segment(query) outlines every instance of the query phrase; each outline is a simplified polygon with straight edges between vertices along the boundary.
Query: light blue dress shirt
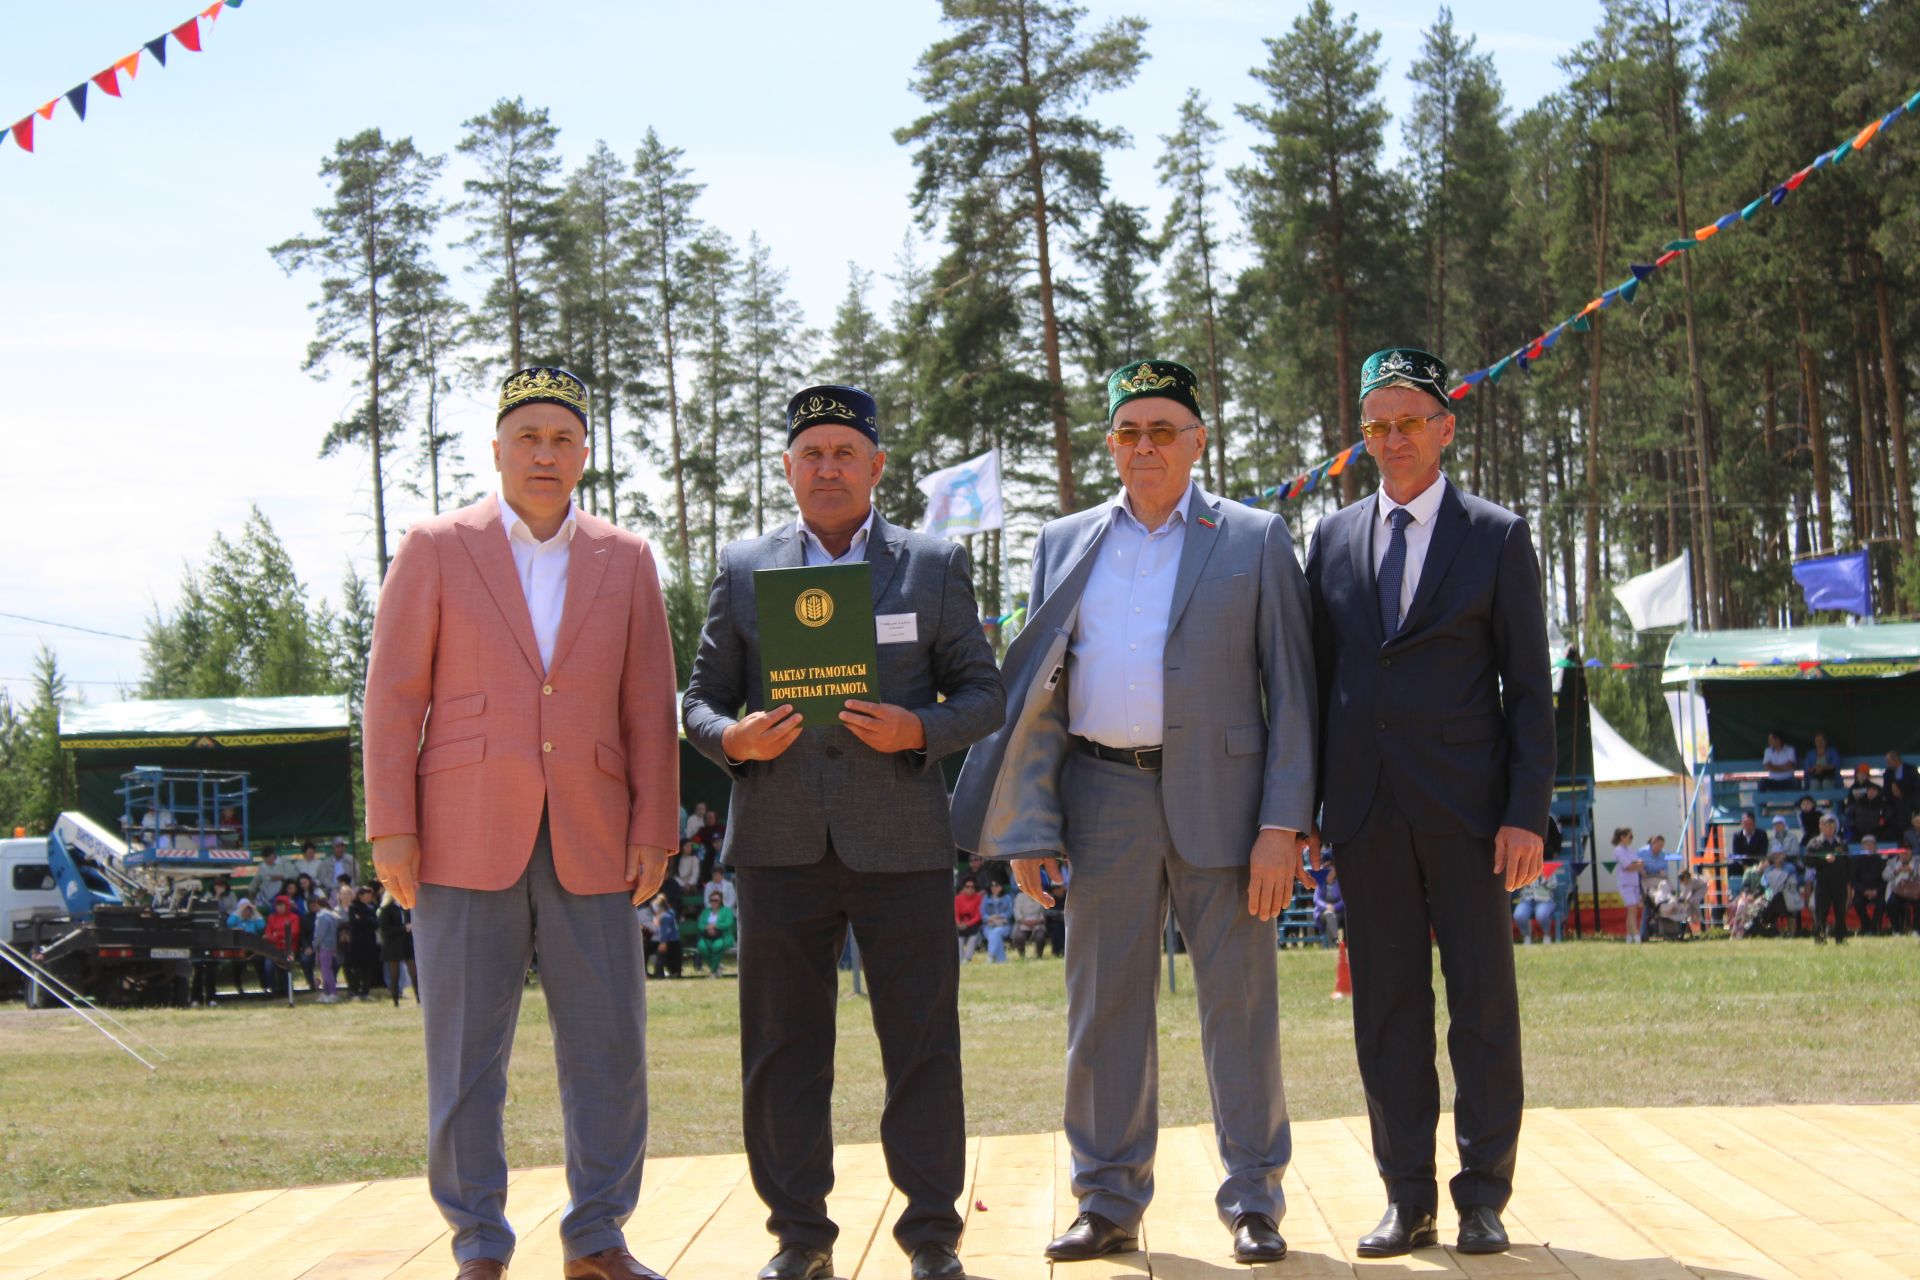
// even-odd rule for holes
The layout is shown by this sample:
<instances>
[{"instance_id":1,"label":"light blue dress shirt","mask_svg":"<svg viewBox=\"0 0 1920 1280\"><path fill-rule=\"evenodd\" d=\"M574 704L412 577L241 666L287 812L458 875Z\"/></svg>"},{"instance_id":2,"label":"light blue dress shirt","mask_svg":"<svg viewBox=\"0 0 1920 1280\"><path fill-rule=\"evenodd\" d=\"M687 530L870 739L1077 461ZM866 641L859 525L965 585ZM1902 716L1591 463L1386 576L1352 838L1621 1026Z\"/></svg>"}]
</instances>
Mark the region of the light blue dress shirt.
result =
<instances>
[{"instance_id":1,"label":"light blue dress shirt","mask_svg":"<svg viewBox=\"0 0 1920 1280\"><path fill-rule=\"evenodd\" d=\"M1110 501L1109 524L1083 594L1069 648L1068 703L1070 732L1105 746L1123 749L1161 746L1164 714L1163 664L1171 607L1194 492L1191 484L1175 510L1158 529L1150 530L1136 517L1126 492Z\"/></svg>"},{"instance_id":2,"label":"light blue dress shirt","mask_svg":"<svg viewBox=\"0 0 1920 1280\"><path fill-rule=\"evenodd\" d=\"M797 522L804 550L804 562L807 567L816 567L834 564L856 563L866 559L866 552L874 517L874 509L870 506L868 517L853 535L846 551L838 557L832 556L803 520Z\"/></svg>"}]
</instances>

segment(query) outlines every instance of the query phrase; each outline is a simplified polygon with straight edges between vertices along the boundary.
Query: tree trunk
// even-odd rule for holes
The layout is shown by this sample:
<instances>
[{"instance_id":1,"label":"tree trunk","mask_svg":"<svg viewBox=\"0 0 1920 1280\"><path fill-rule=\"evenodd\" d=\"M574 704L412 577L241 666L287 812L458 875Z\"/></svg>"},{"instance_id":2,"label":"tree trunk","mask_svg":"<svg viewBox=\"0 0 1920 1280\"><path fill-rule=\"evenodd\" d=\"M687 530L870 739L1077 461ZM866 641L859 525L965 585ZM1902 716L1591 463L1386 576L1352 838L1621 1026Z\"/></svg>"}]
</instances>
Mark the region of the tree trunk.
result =
<instances>
[{"instance_id":1,"label":"tree trunk","mask_svg":"<svg viewBox=\"0 0 1920 1280\"><path fill-rule=\"evenodd\" d=\"M1597 645L1602 613L1600 606L1601 574L1599 524L1601 487L1603 478L1600 447L1603 362L1603 312L1596 312L1591 316L1589 390L1585 433L1585 496L1583 528L1585 585L1581 632L1585 652L1593 652ZM1595 276L1598 288L1604 291L1606 266L1610 196L1610 147L1601 147L1599 198L1595 217L1594 246Z\"/></svg>"},{"instance_id":2,"label":"tree trunk","mask_svg":"<svg viewBox=\"0 0 1920 1280\"><path fill-rule=\"evenodd\" d=\"M1049 219L1037 105L1030 96L1024 119L1043 328L1042 339L1046 363L1056 465L1057 497L1060 514L1069 514L1077 508L1072 459L1072 441L1060 351L1059 327L1056 313L1049 236ZM1024 3L1019 10L1019 51L1022 85L1030 95L1034 94L1031 43Z\"/></svg>"},{"instance_id":3,"label":"tree trunk","mask_svg":"<svg viewBox=\"0 0 1920 1280\"><path fill-rule=\"evenodd\" d=\"M380 377L381 349L381 321L379 287L377 271L377 216L373 193L373 184L370 180L365 214L368 231L363 240L363 250L368 292L368 379L369 383L368 428L372 475L372 492L377 565L382 582L389 564L384 505L384 486L380 408L382 391Z\"/></svg>"},{"instance_id":4,"label":"tree trunk","mask_svg":"<svg viewBox=\"0 0 1920 1280\"><path fill-rule=\"evenodd\" d=\"M687 492L684 471L683 446L675 369L676 354L672 315L669 239L664 201L656 205L659 216L659 293L665 353L664 375L669 398L670 440L675 489L677 557L679 581L690 582L690 545Z\"/></svg>"},{"instance_id":5,"label":"tree trunk","mask_svg":"<svg viewBox=\"0 0 1920 1280\"><path fill-rule=\"evenodd\" d=\"M1893 456L1893 479L1897 533L1903 558L1914 556L1916 535L1912 474L1900 381L1901 356L1895 340L1885 262L1877 251L1870 251L1869 258L1873 268L1877 325L1890 440Z\"/></svg>"},{"instance_id":6,"label":"tree trunk","mask_svg":"<svg viewBox=\"0 0 1920 1280\"><path fill-rule=\"evenodd\" d=\"M1199 235L1203 281L1203 291L1206 302L1205 322L1208 356L1208 369L1211 403L1214 417L1213 428L1216 462L1215 469L1221 491L1228 488L1227 474L1228 438L1217 344L1217 312L1211 265L1211 245L1203 226Z\"/></svg>"},{"instance_id":7,"label":"tree trunk","mask_svg":"<svg viewBox=\"0 0 1920 1280\"><path fill-rule=\"evenodd\" d=\"M1835 547L1829 451L1820 393L1819 356L1814 344L1804 284L1796 283L1795 292L1802 394L1806 409L1804 423L1811 457L1814 505L1819 537L1817 546L1813 550L1830 551Z\"/></svg>"}]
</instances>

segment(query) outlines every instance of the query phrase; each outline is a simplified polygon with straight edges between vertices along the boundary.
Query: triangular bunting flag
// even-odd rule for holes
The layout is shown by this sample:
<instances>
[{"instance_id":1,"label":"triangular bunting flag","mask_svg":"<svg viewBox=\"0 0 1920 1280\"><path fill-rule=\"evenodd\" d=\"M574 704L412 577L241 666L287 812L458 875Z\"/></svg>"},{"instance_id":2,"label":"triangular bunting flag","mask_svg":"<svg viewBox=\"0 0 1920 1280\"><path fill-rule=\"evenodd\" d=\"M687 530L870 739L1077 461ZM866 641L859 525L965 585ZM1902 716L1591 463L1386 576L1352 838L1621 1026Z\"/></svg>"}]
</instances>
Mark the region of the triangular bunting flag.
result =
<instances>
[{"instance_id":1,"label":"triangular bunting flag","mask_svg":"<svg viewBox=\"0 0 1920 1280\"><path fill-rule=\"evenodd\" d=\"M1306 482L1301 491L1302 496L1314 492L1318 485L1320 473L1317 469L1307 474Z\"/></svg>"},{"instance_id":2,"label":"triangular bunting flag","mask_svg":"<svg viewBox=\"0 0 1920 1280\"><path fill-rule=\"evenodd\" d=\"M1737 211L1723 215L1715 224L1717 230L1724 230L1741 220L1742 214Z\"/></svg>"},{"instance_id":3,"label":"triangular bunting flag","mask_svg":"<svg viewBox=\"0 0 1920 1280\"><path fill-rule=\"evenodd\" d=\"M1905 114L1907 108L1903 104L1887 114L1880 122L1882 133L1887 130Z\"/></svg>"},{"instance_id":4,"label":"triangular bunting flag","mask_svg":"<svg viewBox=\"0 0 1920 1280\"><path fill-rule=\"evenodd\" d=\"M1916 92L1904 105L1906 109L1910 111L1920 109L1920 92Z\"/></svg>"},{"instance_id":5,"label":"triangular bunting flag","mask_svg":"<svg viewBox=\"0 0 1920 1280\"><path fill-rule=\"evenodd\" d=\"M1525 352L1518 353L1513 357L1519 369L1524 373L1529 372L1531 362L1530 358Z\"/></svg>"},{"instance_id":6,"label":"triangular bunting flag","mask_svg":"<svg viewBox=\"0 0 1920 1280\"><path fill-rule=\"evenodd\" d=\"M195 52L201 52L200 34L198 24L199 20L197 16L172 29L171 34L181 44L189 50Z\"/></svg>"},{"instance_id":7,"label":"triangular bunting flag","mask_svg":"<svg viewBox=\"0 0 1920 1280\"><path fill-rule=\"evenodd\" d=\"M206 9L201 12L200 16L206 19L210 22L217 20L218 15L223 6L223 0L217 0Z\"/></svg>"},{"instance_id":8,"label":"triangular bunting flag","mask_svg":"<svg viewBox=\"0 0 1920 1280\"><path fill-rule=\"evenodd\" d=\"M1543 351L1553 349L1565 329L1565 324L1557 325L1542 337L1538 344Z\"/></svg>"},{"instance_id":9,"label":"triangular bunting flag","mask_svg":"<svg viewBox=\"0 0 1920 1280\"><path fill-rule=\"evenodd\" d=\"M1742 209L1737 216L1742 220L1749 220L1760 207L1768 202L1769 197L1764 195L1757 198Z\"/></svg>"},{"instance_id":10,"label":"triangular bunting flag","mask_svg":"<svg viewBox=\"0 0 1920 1280\"><path fill-rule=\"evenodd\" d=\"M1465 398L1471 391L1474 384L1463 382L1448 392L1449 399L1457 401Z\"/></svg>"},{"instance_id":11,"label":"triangular bunting flag","mask_svg":"<svg viewBox=\"0 0 1920 1280\"><path fill-rule=\"evenodd\" d=\"M1670 249L1655 260L1655 267L1663 267L1680 256L1682 250L1676 249Z\"/></svg>"},{"instance_id":12,"label":"triangular bunting flag","mask_svg":"<svg viewBox=\"0 0 1920 1280\"><path fill-rule=\"evenodd\" d=\"M1773 189L1767 197L1771 205L1776 207L1783 203L1789 193L1789 189L1784 183Z\"/></svg>"},{"instance_id":13,"label":"triangular bunting flag","mask_svg":"<svg viewBox=\"0 0 1920 1280\"><path fill-rule=\"evenodd\" d=\"M1808 166L1807 172L1819 169L1832 162L1833 157L1831 153L1822 153L1812 164Z\"/></svg>"},{"instance_id":14,"label":"triangular bunting flag","mask_svg":"<svg viewBox=\"0 0 1920 1280\"><path fill-rule=\"evenodd\" d=\"M1651 264L1632 263L1630 268L1637 279L1644 280L1655 273L1656 267Z\"/></svg>"},{"instance_id":15,"label":"triangular bunting flag","mask_svg":"<svg viewBox=\"0 0 1920 1280\"><path fill-rule=\"evenodd\" d=\"M1599 300L1600 304L1602 308L1609 306L1616 300L1619 294L1618 286L1604 292Z\"/></svg>"},{"instance_id":16,"label":"triangular bunting flag","mask_svg":"<svg viewBox=\"0 0 1920 1280\"><path fill-rule=\"evenodd\" d=\"M65 95L79 119L84 123L86 111L88 83L84 81L68 91Z\"/></svg>"},{"instance_id":17,"label":"triangular bunting flag","mask_svg":"<svg viewBox=\"0 0 1920 1280\"><path fill-rule=\"evenodd\" d=\"M1529 347L1526 353L1526 358L1530 361L1537 361L1544 353L1545 347L1540 339L1536 339Z\"/></svg>"},{"instance_id":18,"label":"triangular bunting flag","mask_svg":"<svg viewBox=\"0 0 1920 1280\"><path fill-rule=\"evenodd\" d=\"M29 153L33 152L33 115L29 114L11 127L10 131L17 145L23 150Z\"/></svg>"},{"instance_id":19,"label":"triangular bunting flag","mask_svg":"<svg viewBox=\"0 0 1920 1280\"><path fill-rule=\"evenodd\" d=\"M1507 366L1514 360L1511 355L1497 362L1487 370L1487 381L1497 385L1501 377L1505 373Z\"/></svg>"},{"instance_id":20,"label":"triangular bunting flag","mask_svg":"<svg viewBox=\"0 0 1920 1280\"><path fill-rule=\"evenodd\" d=\"M47 102L37 109L37 113L42 119L51 120L57 104L58 98Z\"/></svg>"},{"instance_id":21,"label":"triangular bunting flag","mask_svg":"<svg viewBox=\"0 0 1920 1280\"><path fill-rule=\"evenodd\" d=\"M166 42L167 38L164 34L144 43L144 47L164 68L166 61Z\"/></svg>"},{"instance_id":22,"label":"triangular bunting flag","mask_svg":"<svg viewBox=\"0 0 1920 1280\"><path fill-rule=\"evenodd\" d=\"M117 97L122 96L118 80L118 63L116 65L92 77L92 82L110 96Z\"/></svg>"},{"instance_id":23,"label":"triangular bunting flag","mask_svg":"<svg viewBox=\"0 0 1920 1280\"><path fill-rule=\"evenodd\" d=\"M1782 185L1789 192L1797 190L1819 165L1819 161L1791 175Z\"/></svg>"},{"instance_id":24,"label":"triangular bunting flag","mask_svg":"<svg viewBox=\"0 0 1920 1280\"><path fill-rule=\"evenodd\" d=\"M1837 165L1843 162L1853 151L1852 143L1843 143L1830 154L1831 163Z\"/></svg>"},{"instance_id":25,"label":"triangular bunting flag","mask_svg":"<svg viewBox=\"0 0 1920 1280\"><path fill-rule=\"evenodd\" d=\"M1343 451L1334 458L1327 467L1326 474L1330 478L1339 476L1345 469L1351 457L1350 451Z\"/></svg>"},{"instance_id":26,"label":"triangular bunting flag","mask_svg":"<svg viewBox=\"0 0 1920 1280\"><path fill-rule=\"evenodd\" d=\"M1853 150L1858 150L1866 146L1879 131L1881 127L1881 122L1877 120L1868 124L1856 135L1851 144Z\"/></svg>"},{"instance_id":27,"label":"triangular bunting flag","mask_svg":"<svg viewBox=\"0 0 1920 1280\"><path fill-rule=\"evenodd\" d=\"M1666 253L1683 252L1691 249L1697 241L1689 239L1677 239L1668 243L1664 246Z\"/></svg>"},{"instance_id":28,"label":"triangular bunting flag","mask_svg":"<svg viewBox=\"0 0 1920 1280\"><path fill-rule=\"evenodd\" d=\"M1465 375L1463 379L1464 384L1468 386L1475 386L1487 377L1488 370L1482 369Z\"/></svg>"},{"instance_id":29,"label":"triangular bunting flag","mask_svg":"<svg viewBox=\"0 0 1920 1280\"><path fill-rule=\"evenodd\" d=\"M1716 235L1721 228L1716 224L1710 224L1696 230L1694 237L1695 242L1702 242Z\"/></svg>"},{"instance_id":30,"label":"triangular bunting flag","mask_svg":"<svg viewBox=\"0 0 1920 1280\"><path fill-rule=\"evenodd\" d=\"M1640 284L1640 280L1637 276L1624 282L1616 288L1616 292L1623 301L1631 303Z\"/></svg>"},{"instance_id":31,"label":"triangular bunting flag","mask_svg":"<svg viewBox=\"0 0 1920 1280\"><path fill-rule=\"evenodd\" d=\"M1567 323L1573 331L1582 333L1591 332L1591 323L1584 312Z\"/></svg>"},{"instance_id":32,"label":"triangular bunting flag","mask_svg":"<svg viewBox=\"0 0 1920 1280\"><path fill-rule=\"evenodd\" d=\"M136 78L140 55L139 50L114 63L114 69L124 71L130 80Z\"/></svg>"}]
</instances>

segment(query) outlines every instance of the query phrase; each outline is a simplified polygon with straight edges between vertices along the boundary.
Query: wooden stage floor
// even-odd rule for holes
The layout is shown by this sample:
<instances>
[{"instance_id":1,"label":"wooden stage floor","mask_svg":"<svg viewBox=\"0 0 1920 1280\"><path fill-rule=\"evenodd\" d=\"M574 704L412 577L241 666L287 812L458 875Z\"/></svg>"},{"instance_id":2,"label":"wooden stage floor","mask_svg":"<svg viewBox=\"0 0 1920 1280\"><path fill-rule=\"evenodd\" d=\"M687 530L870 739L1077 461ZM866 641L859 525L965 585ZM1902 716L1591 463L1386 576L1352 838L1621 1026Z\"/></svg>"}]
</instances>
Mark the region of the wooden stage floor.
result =
<instances>
[{"instance_id":1,"label":"wooden stage floor","mask_svg":"<svg viewBox=\"0 0 1920 1280\"><path fill-rule=\"evenodd\" d=\"M1527 1115L1516 1193L1505 1219L1517 1245L1508 1255L1472 1258L1433 1248L1406 1259L1361 1262L1352 1242L1376 1220L1383 1196L1371 1164L1364 1119L1296 1124L1294 1162L1287 1176L1289 1259L1254 1269L1234 1265L1210 1199L1220 1174L1209 1131L1199 1127L1164 1132L1157 1167L1158 1194L1143 1230L1142 1251L1092 1263L1047 1267L1039 1250L1073 1216L1063 1139L1055 1134L972 1141L963 1253L970 1275L987 1280L1215 1280L1348 1276L1580 1277L1585 1280L1667 1277L1920 1277L1920 1105L1533 1111ZM453 1274L445 1231L420 1178L132 1203L11 1218L0 1213L0 1280L439 1280ZM677 1280L748 1280L772 1251L741 1156L704 1156L652 1160L628 1238L635 1255ZM886 1229L899 1208L876 1145L841 1149L833 1213L843 1229L835 1260L845 1280L906 1280L907 1266ZM560 1170L545 1167L515 1174L508 1207L522 1234L513 1277L558 1277L562 1268L556 1220L566 1197ZM1443 1242L1454 1234L1450 1211L1441 1224Z\"/></svg>"}]
</instances>

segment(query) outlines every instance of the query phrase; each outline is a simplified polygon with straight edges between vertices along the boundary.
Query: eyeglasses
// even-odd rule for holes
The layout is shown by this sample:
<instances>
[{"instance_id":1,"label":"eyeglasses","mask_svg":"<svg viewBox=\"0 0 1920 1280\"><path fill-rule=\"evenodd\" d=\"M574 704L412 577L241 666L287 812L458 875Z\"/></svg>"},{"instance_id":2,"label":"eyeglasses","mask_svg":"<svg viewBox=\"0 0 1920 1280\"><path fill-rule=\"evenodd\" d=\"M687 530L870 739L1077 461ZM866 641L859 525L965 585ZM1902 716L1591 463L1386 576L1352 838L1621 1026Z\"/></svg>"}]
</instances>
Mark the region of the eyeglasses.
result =
<instances>
[{"instance_id":1,"label":"eyeglasses","mask_svg":"<svg viewBox=\"0 0 1920 1280\"><path fill-rule=\"evenodd\" d=\"M1143 436L1158 447L1168 447L1184 432L1198 429L1199 423L1194 423L1177 428L1164 424L1156 424L1144 428L1130 425L1112 428L1109 433L1110 437L1124 447L1137 447Z\"/></svg>"},{"instance_id":2,"label":"eyeglasses","mask_svg":"<svg viewBox=\"0 0 1920 1280\"><path fill-rule=\"evenodd\" d=\"M1406 437L1416 437L1424 432L1428 423L1438 418L1449 416L1447 410L1428 415L1404 415L1392 418L1370 420L1362 423L1361 430L1363 437L1368 440L1385 439L1395 427Z\"/></svg>"}]
</instances>

